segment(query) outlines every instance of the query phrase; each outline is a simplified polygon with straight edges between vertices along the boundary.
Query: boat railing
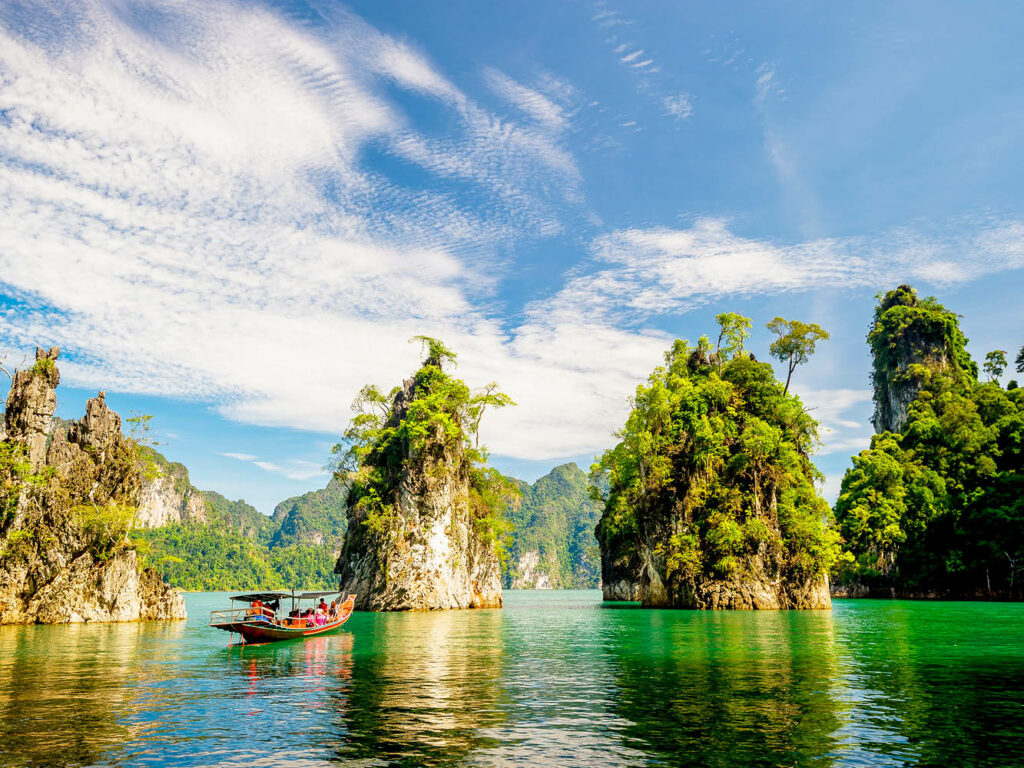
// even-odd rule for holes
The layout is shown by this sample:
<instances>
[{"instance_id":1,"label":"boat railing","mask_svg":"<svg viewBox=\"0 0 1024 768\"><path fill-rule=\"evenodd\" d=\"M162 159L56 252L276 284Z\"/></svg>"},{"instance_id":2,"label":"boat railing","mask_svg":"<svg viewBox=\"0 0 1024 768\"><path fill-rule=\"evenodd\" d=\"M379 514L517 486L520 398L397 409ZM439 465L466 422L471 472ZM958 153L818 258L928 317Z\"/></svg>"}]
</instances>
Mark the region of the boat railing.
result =
<instances>
[{"instance_id":1,"label":"boat railing","mask_svg":"<svg viewBox=\"0 0 1024 768\"><path fill-rule=\"evenodd\" d=\"M210 617L210 625L236 623L264 623L270 620L269 616L255 612L250 608L234 608L236 609L213 610Z\"/></svg>"}]
</instances>

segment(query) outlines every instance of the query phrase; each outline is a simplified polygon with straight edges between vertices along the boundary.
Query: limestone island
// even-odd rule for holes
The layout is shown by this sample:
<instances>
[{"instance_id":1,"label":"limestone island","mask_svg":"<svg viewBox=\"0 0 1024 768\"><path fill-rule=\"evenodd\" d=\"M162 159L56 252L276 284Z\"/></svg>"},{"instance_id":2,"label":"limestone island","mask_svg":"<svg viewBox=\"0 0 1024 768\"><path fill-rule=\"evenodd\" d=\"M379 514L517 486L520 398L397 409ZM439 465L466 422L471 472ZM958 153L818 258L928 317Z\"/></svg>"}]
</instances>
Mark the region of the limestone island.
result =
<instances>
[{"instance_id":1,"label":"limestone island","mask_svg":"<svg viewBox=\"0 0 1024 768\"><path fill-rule=\"evenodd\" d=\"M144 567L129 536L144 481L136 442L122 434L120 416L107 407L103 391L87 402L85 417L55 429L56 389L61 378L56 364L59 348L37 349L34 366L13 373L0 439L0 477L4 483L0 516L0 624L37 623L108 622L186 618L185 603L180 593L166 584L157 571Z\"/></svg>"},{"instance_id":2,"label":"limestone island","mask_svg":"<svg viewBox=\"0 0 1024 768\"><path fill-rule=\"evenodd\" d=\"M386 395L371 385L363 388L353 407L357 414L335 452L340 457L339 471L349 473L351 484L347 499L348 526L336 568L342 593L356 593L358 610L387 611L502 607L501 562L506 535L505 508L519 501L519 486L486 464L487 454L475 440L484 410L513 404L493 383L477 394L443 368L453 365L456 355L435 339L417 337L426 347L427 357L414 375Z\"/></svg>"}]
</instances>

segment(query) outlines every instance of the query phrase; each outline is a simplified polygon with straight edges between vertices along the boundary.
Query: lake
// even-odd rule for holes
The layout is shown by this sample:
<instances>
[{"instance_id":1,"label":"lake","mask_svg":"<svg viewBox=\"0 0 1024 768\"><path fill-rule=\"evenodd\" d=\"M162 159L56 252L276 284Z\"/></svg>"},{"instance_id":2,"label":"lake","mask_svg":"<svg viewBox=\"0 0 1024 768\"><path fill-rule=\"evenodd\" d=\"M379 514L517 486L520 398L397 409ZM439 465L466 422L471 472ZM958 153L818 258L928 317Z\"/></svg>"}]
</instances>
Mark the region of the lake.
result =
<instances>
[{"instance_id":1,"label":"lake","mask_svg":"<svg viewBox=\"0 0 1024 768\"><path fill-rule=\"evenodd\" d=\"M506 592L504 610L401 614L355 614L339 635L254 647L227 647L227 634L206 627L210 610L227 604L223 594L188 594L189 621L118 625L0 627L0 753L3 765L143 765L560 766L1024 766L1024 604L836 600L832 612L708 612L645 610L622 604L602 605L600 591Z\"/></svg>"}]
</instances>

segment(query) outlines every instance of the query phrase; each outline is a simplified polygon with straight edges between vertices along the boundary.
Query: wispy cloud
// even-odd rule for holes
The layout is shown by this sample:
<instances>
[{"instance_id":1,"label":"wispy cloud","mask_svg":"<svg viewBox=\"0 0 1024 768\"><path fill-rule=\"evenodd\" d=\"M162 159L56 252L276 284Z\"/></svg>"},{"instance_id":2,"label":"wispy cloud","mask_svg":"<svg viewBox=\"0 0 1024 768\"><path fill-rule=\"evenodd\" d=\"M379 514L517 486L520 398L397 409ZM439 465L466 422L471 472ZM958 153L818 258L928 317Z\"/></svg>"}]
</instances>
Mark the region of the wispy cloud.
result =
<instances>
[{"instance_id":1,"label":"wispy cloud","mask_svg":"<svg viewBox=\"0 0 1024 768\"><path fill-rule=\"evenodd\" d=\"M221 455L252 464L263 471L280 475L296 481L305 481L317 478L326 478L330 473L322 464L300 459L289 459L280 463L262 460L257 456L252 454L232 452L223 452Z\"/></svg>"},{"instance_id":2,"label":"wispy cloud","mask_svg":"<svg viewBox=\"0 0 1024 768\"><path fill-rule=\"evenodd\" d=\"M680 120L687 120L693 115L693 108L692 101L689 95L684 93L680 93L672 96L666 96L663 100L663 104L667 114Z\"/></svg>"},{"instance_id":3,"label":"wispy cloud","mask_svg":"<svg viewBox=\"0 0 1024 768\"><path fill-rule=\"evenodd\" d=\"M259 457L251 454L236 452L221 452L220 455L240 461L253 461Z\"/></svg>"},{"instance_id":4,"label":"wispy cloud","mask_svg":"<svg viewBox=\"0 0 1024 768\"><path fill-rule=\"evenodd\" d=\"M1024 224L1013 222L963 223L958 235L930 235L910 230L889 231L875 238L836 238L784 244L737 236L723 219L702 218L686 229L655 228L622 230L598 237L593 244L594 270L572 277L558 295L543 306L543 313L620 323L641 320L658 314L687 311L723 296L750 296L805 291L810 287L866 287L908 280L923 280L935 285L961 283L987 274L1024 267Z\"/></svg>"}]
</instances>

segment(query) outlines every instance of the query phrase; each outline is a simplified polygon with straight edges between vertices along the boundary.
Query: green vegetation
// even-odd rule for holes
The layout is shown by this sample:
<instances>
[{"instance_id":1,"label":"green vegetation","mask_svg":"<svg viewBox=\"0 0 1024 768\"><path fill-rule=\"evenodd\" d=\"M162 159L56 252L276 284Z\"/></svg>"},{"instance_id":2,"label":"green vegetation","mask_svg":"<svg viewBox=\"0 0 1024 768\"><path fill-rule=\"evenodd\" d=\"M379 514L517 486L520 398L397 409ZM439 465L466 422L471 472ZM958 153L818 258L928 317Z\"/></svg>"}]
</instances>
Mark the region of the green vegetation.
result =
<instances>
[{"instance_id":1,"label":"green vegetation","mask_svg":"<svg viewBox=\"0 0 1024 768\"><path fill-rule=\"evenodd\" d=\"M997 381L1001 376L1008 364L1005 350L997 350L987 353L983 369L988 376L990 381Z\"/></svg>"},{"instance_id":2,"label":"green vegetation","mask_svg":"<svg viewBox=\"0 0 1024 768\"><path fill-rule=\"evenodd\" d=\"M781 317L776 317L765 326L777 337L770 347L770 355L787 365L787 375L783 391L784 395L788 393L792 375L797 366L805 364L814 353L817 342L829 339L829 333L816 324L797 321L788 321Z\"/></svg>"},{"instance_id":3,"label":"green vegetation","mask_svg":"<svg viewBox=\"0 0 1024 768\"><path fill-rule=\"evenodd\" d=\"M597 536L608 553L633 552L642 539L663 566L660 576L676 605L687 601L685 596L712 580L744 581L755 570L765 570L786 583L819 578L833 566L839 553L837 536L829 524L832 513L813 485L820 476L808 456L817 443L817 423L776 378L770 364L757 362L742 347L750 321L730 313L717 316L721 329L716 347L704 336L694 346L677 339L661 366L636 390L632 410L615 447L605 452L592 469L592 479L608 488ZM786 360L806 361L817 338L824 338L822 329L776 318L768 327L777 333L784 328L804 341L786 350Z\"/></svg>"},{"instance_id":4,"label":"green vegetation","mask_svg":"<svg viewBox=\"0 0 1024 768\"><path fill-rule=\"evenodd\" d=\"M174 586L191 591L261 589L336 589L337 580L333 573L335 556L329 547L303 546L298 545L270 548L242 533L216 525L207 526L191 523L134 531L133 538L148 543L147 561L161 572L167 582Z\"/></svg>"},{"instance_id":5,"label":"green vegetation","mask_svg":"<svg viewBox=\"0 0 1024 768\"><path fill-rule=\"evenodd\" d=\"M985 368L992 381L977 382L977 366L970 358L956 315L931 298L920 300L910 286L901 286L881 297L868 338L875 356L876 389L883 397L888 387L910 399L903 431L875 434L870 447L855 457L843 480L835 511L846 546L855 559L840 570L840 580L898 593L970 596L985 594L1019 595L1024 557L1024 389L1002 390L996 381L1006 360L991 354Z\"/></svg>"},{"instance_id":6,"label":"green vegetation","mask_svg":"<svg viewBox=\"0 0 1024 768\"><path fill-rule=\"evenodd\" d=\"M339 549L347 524L345 498L348 491L347 482L334 477L325 488L285 500L277 505L272 518L278 526L271 540L271 545L277 547L295 544L325 544Z\"/></svg>"},{"instance_id":7,"label":"green vegetation","mask_svg":"<svg viewBox=\"0 0 1024 768\"><path fill-rule=\"evenodd\" d=\"M573 463L556 467L532 485L521 483L522 504L508 513L512 531L509 566L505 581L505 587L511 587L519 575L517 568L519 558L526 553L537 552L539 562L538 571L546 574L553 589L597 588L600 576L600 554L593 531L600 517L601 507L589 494L587 475Z\"/></svg>"},{"instance_id":8,"label":"green vegetation","mask_svg":"<svg viewBox=\"0 0 1024 768\"><path fill-rule=\"evenodd\" d=\"M371 384L363 388L352 406L357 413L344 434L344 441L334 447L339 476L352 477L347 502L363 529L360 534L386 540L398 529L395 506L398 483L412 456L427 478L450 472L469 481L470 493L469 504L477 534L494 545L500 558L504 558L508 532L505 509L516 502L520 493L514 482L487 466L487 451L479 446L477 436L481 418L486 408L499 408L515 404L493 384L474 394L463 381L448 374L443 366L455 364L456 354L438 340L420 335L412 340L422 342L427 356L406 389L395 387L387 396Z\"/></svg>"}]
</instances>

